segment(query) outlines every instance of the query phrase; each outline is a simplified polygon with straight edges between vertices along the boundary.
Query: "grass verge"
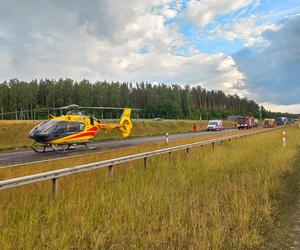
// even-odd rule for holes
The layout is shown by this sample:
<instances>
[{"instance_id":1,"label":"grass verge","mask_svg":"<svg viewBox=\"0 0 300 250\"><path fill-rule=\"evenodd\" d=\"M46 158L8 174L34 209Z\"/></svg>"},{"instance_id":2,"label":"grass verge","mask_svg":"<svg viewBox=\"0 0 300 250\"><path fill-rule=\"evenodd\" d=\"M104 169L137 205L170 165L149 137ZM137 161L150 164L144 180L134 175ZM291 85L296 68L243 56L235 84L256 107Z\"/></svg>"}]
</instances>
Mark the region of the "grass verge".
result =
<instances>
[{"instance_id":1,"label":"grass verge","mask_svg":"<svg viewBox=\"0 0 300 250\"><path fill-rule=\"evenodd\" d=\"M106 177L106 171L98 170L59 179L59 196L54 200L50 192L50 182L40 183L23 187L2 191L0 195L1 202L0 207L1 216L0 249L30 249L35 248L74 249L183 249L256 249L264 245L269 231L275 227L279 206L273 201L286 187L286 180L282 177L293 170L298 151L300 138L299 128L286 128L288 139L288 147L283 149L281 145L281 135L280 130L218 145L213 152L211 147L192 149L187 158L185 152L177 153L170 160L166 155L149 159L148 169L144 172L141 160L116 167L113 181L109 182Z\"/></svg>"},{"instance_id":2,"label":"grass verge","mask_svg":"<svg viewBox=\"0 0 300 250\"><path fill-rule=\"evenodd\" d=\"M281 176L281 182L283 183L283 187L281 191L277 192L272 198L273 206L278 208L276 213L274 217L275 219L275 227L271 229L268 235L266 242L261 249L299 249L299 240L300 236L299 231L300 225L299 220L300 222L300 147L298 144L297 154L294 159L290 163L292 167Z\"/></svg>"}]
</instances>

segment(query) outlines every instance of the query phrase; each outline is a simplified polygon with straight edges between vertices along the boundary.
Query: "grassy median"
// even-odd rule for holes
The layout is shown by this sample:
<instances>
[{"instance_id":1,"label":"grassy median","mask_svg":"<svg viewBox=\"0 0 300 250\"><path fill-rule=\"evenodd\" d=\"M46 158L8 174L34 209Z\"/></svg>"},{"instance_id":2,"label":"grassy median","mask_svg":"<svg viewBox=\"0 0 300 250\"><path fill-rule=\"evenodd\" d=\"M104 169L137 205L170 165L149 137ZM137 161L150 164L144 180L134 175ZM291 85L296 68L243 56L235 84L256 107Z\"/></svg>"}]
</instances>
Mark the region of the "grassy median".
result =
<instances>
[{"instance_id":1,"label":"grassy median","mask_svg":"<svg viewBox=\"0 0 300 250\"><path fill-rule=\"evenodd\" d=\"M286 128L288 139L288 148L281 148L281 129L260 135L216 145L215 150L208 146L191 150L188 157L185 152L175 153L170 160L167 156L150 158L148 168L144 171L142 161L131 162L115 167L114 180L108 182L106 170L96 170L59 179L59 195L55 199L51 194L51 182L46 182L0 191L0 226L0 249L7 249L109 249L256 249L265 245L269 237L269 233L276 225L282 197L289 187L286 176L292 175L300 169L296 158L299 153L300 135L298 127Z\"/></svg>"}]
</instances>

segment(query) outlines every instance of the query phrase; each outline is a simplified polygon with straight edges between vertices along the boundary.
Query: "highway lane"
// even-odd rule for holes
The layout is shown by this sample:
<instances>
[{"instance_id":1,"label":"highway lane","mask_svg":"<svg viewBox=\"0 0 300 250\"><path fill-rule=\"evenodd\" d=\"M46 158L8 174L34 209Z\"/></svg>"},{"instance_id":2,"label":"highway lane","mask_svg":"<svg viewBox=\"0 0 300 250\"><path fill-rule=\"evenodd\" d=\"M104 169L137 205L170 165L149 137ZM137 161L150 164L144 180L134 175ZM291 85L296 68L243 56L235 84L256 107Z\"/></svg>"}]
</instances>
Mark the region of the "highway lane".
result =
<instances>
[{"instance_id":1,"label":"highway lane","mask_svg":"<svg viewBox=\"0 0 300 250\"><path fill-rule=\"evenodd\" d=\"M83 147L72 150L66 153L49 152L43 153L38 153L34 152L30 149L22 150L8 151L4 151L0 153L0 168L10 167L27 164L50 161L57 159L62 159L80 155L98 152L129 147L133 146L153 144L154 143L165 142L165 138L164 134L159 136L154 136L113 140L93 142L88 145L92 147L96 147L92 150L87 150ZM231 132L237 129L226 129L226 130L214 132L210 132L206 131L190 133L174 134L169 135L169 141L172 141L180 139L189 138L211 134L222 134Z\"/></svg>"}]
</instances>

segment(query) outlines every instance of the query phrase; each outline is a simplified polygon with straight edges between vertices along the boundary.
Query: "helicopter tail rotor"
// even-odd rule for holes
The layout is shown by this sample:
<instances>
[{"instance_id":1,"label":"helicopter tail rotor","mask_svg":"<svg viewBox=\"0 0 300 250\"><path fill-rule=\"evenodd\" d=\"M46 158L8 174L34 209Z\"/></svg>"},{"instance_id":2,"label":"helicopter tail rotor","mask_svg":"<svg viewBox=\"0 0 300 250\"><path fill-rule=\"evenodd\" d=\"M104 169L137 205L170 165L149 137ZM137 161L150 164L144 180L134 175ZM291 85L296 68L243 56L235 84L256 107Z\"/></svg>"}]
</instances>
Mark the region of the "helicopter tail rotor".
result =
<instances>
[{"instance_id":1,"label":"helicopter tail rotor","mask_svg":"<svg viewBox=\"0 0 300 250\"><path fill-rule=\"evenodd\" d=\"M128 108L125 108L120 119L120 127L118 127L119 131L122 133L123 137L128 137L130 134L133 126L130 118L132 109Z\"/></svg>"}]
</instances>

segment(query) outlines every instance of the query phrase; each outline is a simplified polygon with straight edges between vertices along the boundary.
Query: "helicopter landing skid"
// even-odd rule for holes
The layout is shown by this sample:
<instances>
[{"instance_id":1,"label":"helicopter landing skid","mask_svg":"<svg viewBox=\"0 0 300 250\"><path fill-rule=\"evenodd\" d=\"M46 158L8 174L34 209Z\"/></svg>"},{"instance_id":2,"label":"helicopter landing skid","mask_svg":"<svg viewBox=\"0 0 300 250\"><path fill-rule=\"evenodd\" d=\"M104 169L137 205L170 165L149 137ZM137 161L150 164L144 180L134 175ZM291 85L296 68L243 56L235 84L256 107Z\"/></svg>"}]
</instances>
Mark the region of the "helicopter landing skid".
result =
<instances>
[{"instance_id":1,"label":"helicopter landing skid","mask_svg":"<svg viewBox=\"0 0 300 250\"><path fill-rule=\"evenodd\" d=\"M87 145L88 144L83 144L86 148L87 150L91 150L96 149L96 147L92 147Z\"/></svg>"},{"instance_id":2,"label":"helicopter landing skid","mask_svg":"<svg viewBox=\"0 0 300 250\"><path fill-rule=\"evenodd\" d=\"M58 153L67 153L74 150L79 149L75 146L76 147L71 147L72 145L76 145L78 146L83 145L88 150L92 150L97 148L95 147L91 147L84 143L85 144L72 144L64 145L60 145L60 147L59 147L56 145L51 145L51 146L53 150L54 151Z\"/></svg>"},{"instance_id":3,"label":"helicopter landing skid","mask_svg":"<svg viewBox=\"0 0 300 250\"><path fill-rule=\"evenodd\" d=\"M31 147L34 152L39 153L46 153L50 152L63 153L67 153L77 149L77 146L73 147L71 146L75 144L60 145L56 145L52 144L51 145L47 144L40 146L36 146L37 143L33 143L33 144ZM86 151L87 150L92 150L97 148L95 147L91 147L84 143L85 144L77 144L79 147L80 145L85 146ZM49 148L51 150L46 150Z\"/></svg>"},{"instance_id":4,"label":"helicopter landing skid","mask_svg":"<svg viewBox=\"0 0 300 250\"><path fill-rule=\"evenodd\" d=\"M71 151L71 150L75 150L75 148L70 146L72 145L70 144L68 145L51 145L51 149L52 148L54 152L61 153L67 153Z\"/></svg>"},{"instance_id":5,"label":"helicopter landing skid","mask_svg":"<svg viewBox=\"0 0 300 250\"><path fill-rule=\"evenodd\" d=\"M42 153L51 152L48 150L47 152L46 148L49 148L49 145L44 145L40 147L36 147L36 145L35 147L36 143L33 143L31 147L34 152L38 153Z\"/></svg>"}]
</instances>

